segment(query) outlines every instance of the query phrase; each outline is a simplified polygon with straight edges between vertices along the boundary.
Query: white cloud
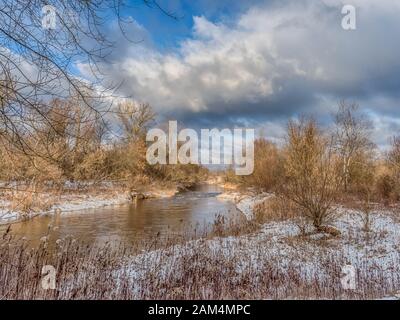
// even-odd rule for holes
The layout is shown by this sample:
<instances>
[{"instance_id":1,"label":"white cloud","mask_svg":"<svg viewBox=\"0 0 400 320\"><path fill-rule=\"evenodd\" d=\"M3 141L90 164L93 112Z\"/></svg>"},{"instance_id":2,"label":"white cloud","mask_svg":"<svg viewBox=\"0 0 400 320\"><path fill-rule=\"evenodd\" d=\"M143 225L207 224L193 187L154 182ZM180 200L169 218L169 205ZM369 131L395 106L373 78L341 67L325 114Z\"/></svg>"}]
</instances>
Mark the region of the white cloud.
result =
<instances>
[{"instance_id":1,"label":"white cloud","mask_svg":"<svg viewBox=\"0 0 400 320\"><path fill-rule=\"evenodd\" d=\"M228 25L221 22L212 22L203 17L194 17L194 23L192 37L181 42L178 48L167 53L162 53L149 46L132 45L128 50L121 50L115 64L106 66L107 71L116 79L124 81L122 89L125 94L150 102L157 111L173 113L178 118L179 114L223 118L257 118L264 114L264 120L275 117L289 116L304 111L317 112L324 116L328 110L321 110L344 98L352 98L369 105L369 96L380 95L394 96L398 93L393 84L399 83L397 73L400 69L400 44L397 40L400 29L400 2L392 1L352 0L357 9L357 31L346 31L341 28L341 7L348 1L340 0L287 0L268 5L254 7L239 17L235 23Z\"/></svg>"}]
</instances>

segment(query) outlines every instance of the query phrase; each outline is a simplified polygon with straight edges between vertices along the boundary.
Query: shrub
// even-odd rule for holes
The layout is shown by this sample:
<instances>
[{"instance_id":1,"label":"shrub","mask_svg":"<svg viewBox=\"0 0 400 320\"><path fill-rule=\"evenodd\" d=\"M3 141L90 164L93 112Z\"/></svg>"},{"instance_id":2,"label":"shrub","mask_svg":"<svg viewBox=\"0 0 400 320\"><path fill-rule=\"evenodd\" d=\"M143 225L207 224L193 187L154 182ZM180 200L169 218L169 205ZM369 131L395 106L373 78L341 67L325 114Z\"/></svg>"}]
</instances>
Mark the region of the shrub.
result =
<instances>
[{"instance_id":1,"label":"shrub","mask_svg":"<svg viewBox=\"0 0 400 320\"><path fill-rule=\"evenodd\" d=\"M303 216L310 220L318 230L327 220L333 216L334 212L331 205L336 201L341 182L337 167L337 159L334 154L331 141L319 129L314 120L301 119L299 122L290 121L288 125L288 131L287 142L285 150L286 155L284 164L285 174L284 180L279 189L278 194L285 199L295 204Z\"/></svg>"},{"instance_id":2,"label":"shrub","mask_svg":"<svg viewBox=\"0 0 400 320\"><path fill-rule=\"evenodd\" d=\"M246 176L243 181L246 186L254 187L259 190L264 191L274 191L280 180L282 176L283 169L282 162L282 156L280 151L276 145L272 143L265 139L259 139L255 141L254 170L254 171L250 176Z\"/></svg>"}]
</instances>

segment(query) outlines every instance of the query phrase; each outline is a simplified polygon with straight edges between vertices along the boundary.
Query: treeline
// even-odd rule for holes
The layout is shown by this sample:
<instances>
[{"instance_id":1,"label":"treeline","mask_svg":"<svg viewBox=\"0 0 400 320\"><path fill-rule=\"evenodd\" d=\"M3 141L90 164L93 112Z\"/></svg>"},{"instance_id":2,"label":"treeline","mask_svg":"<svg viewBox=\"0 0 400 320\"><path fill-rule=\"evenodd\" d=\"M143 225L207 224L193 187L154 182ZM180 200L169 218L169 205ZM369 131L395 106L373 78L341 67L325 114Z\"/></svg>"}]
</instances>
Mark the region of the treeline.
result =
<instances>
[{"instance_id":1,"label":"treeline","mask_svg":"<svg viewBox=\"0 0 400 320\"><path fill-rule=\"evenodd\" d=\"M157 181L190 184L202 178L206 173L205 169L195 165L182 166L178 165L151 166L146 162L146 144L145 137L148 127L154 123L155 115L150 105L144 103L140 104L129 101L121 102L114 108L106 113L101 114L94 108L88 108L87 102L83 102L78 98L71 98L67 100L58 99L52 100L46 107L42 107L40 117L24 117L24 124L18 124L18 131L14 128L7 128L3 121L0 137L0 179L4 181L43 182L53 182L62 184L66 181L117 181L133 186L146 184ZM22 117L15 117L16 122Z\"/></svg>"},{"instance_id":2,"label":"treeline","mask_svg":"<svg viewBox=\"0 0 400 320\"><path fill-rule=\"evenodd\" d=\"M251 187L260 191L273 192L288 206L292 207L319 228L333 216L336 204L348 202L361 203L366 209L373 201L387 204L400 201L400 137L392 137L390 150L380 151L371 139L372 125L367 116L361 112L356 104L348 104L342 101L333 117L333 127L328 129L320 127L315 119L303 117L299 119L289 121L284 145L278 146L263 138L259 139L255 142L255 169L252 175L245 177L233 176L231 172L227 173L226 179L246 187Z\"/></svg>"}]
</instances>

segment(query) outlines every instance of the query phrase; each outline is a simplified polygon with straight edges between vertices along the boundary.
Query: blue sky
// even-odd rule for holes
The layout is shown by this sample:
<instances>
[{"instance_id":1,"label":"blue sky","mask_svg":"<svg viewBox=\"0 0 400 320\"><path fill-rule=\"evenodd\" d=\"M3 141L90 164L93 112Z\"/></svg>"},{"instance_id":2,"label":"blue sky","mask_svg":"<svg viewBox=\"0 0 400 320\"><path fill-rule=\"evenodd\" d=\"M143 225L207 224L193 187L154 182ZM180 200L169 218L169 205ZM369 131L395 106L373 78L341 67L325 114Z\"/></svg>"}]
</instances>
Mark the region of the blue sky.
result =
<instances>
[{"instance_id":1,"label":"blue sky","mask_svg":"<svg viewBox=\"0 0 400 320\"><path fill-rule=\"evenodd\" d=\"M178 19L176 20L167 15L161 10L154 5L145 6L140 0L132 0L131 9L126 10L125 14L134 17L134 19L148 30L154 42L160 50L167 50L179 45L181 41L191 36L193 25L193 16L204 16L209 20L214 22L223 21L228 22L234 19L241 13L250 8L255 4L261 2L258 0L238 1L226 0L200 0L196 1L190 0L159 0L158 3L162 9Z\"/></svg>"},{"instance_id":2,"label":"blue sky","mask_svg":"<svg viewBox=\"0 0 400 320\"><path fill-rule=\"evenodd\" d=\"M374 138L379 145L386 145L390 136L400 133L400 43L397 38L400 33L400 2L389 0L284 0L230 1L226 0L180 1L159 1L160 6L177 16L177 20L172 19L155 7L146 7L140 0L135 0L132 7L123 12L125 16L130 16L135 22L127 28L130 38L143 41L138 44L123 40L117 28L111 28L109 34L116 42L116 47L111 57L111 63L105 63L102 67L107 79L121 84L120 93L137 101L150 103L163 120L177 120L184 126L199 128L244 126L256 128L272 139L282 139L287 119L303 114L313 115L324 125L329 126L331 117L339 101L357 102L362 110L370 115L375 126ZM357 9L357 30L346 31L342 27L342 7L350 2ZM85 75L85 66L81 65L79 70Z\"/></svg>"}]
</instances>

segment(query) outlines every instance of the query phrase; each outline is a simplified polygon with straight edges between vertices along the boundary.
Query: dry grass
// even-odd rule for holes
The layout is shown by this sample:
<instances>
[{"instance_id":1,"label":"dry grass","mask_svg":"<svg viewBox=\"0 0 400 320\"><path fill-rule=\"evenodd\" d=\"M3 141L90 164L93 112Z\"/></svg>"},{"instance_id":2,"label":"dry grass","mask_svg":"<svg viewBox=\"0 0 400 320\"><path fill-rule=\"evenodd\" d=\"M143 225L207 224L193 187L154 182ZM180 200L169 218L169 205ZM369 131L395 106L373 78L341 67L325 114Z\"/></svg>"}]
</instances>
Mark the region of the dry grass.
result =
<instances>
[{"instance_id":1,"label":"dry grass","mask_svg":"<svg viewBox=\"0 0 400 320\"><path fill-rule=\"evenodd\" d=\"M28 218L31 213L46 212L50 211L54 205L66 202L83 201L90 197L94 198L99 196L103 199L111 198L117 193L122 194L127 191L127 187L120 183L106 182L108 183L81 183L56 185L51 182L45 183L37 183L20 182L7 185L7 184L0 186L1 208L4 211L16 212Z\"/></svg>"},{"instance_id":2,"label":"dry grass","mask_svg":"<svg viewBox=\"0 0 400 320\"><path fill-rule=\"evenodd\" d=\"M48 211L52 206L55 202L55 198L53 194L48 193L44 192L42 188L32 185L27 184L14 189L9 190L3 194L2 198L9 201L9 209L13 212L19 212L25 214L32 212L44 211Z\"/></svg>"},{"instance_id":3,"label":"dry grass","mask_svg":"<svg viewBox=\"0 0 400 320\"><path fill-rule=\"evenodd\" d=\"M127 299L132 298L131 288L127 288L129 281L128 275L123 273L126 266L126 259L142 253L178 245L190 240L188 234L170 237L156 237L151 241L138 241L132 244L111 242L100 245L93 245L80 242L70 237L50 241L49 235L42 238L38 246L33 247L24 238L18 239L9 234L9 228L0 239L0 299ZM42 277L42 268L46 265L55 266L57 277L56 282L57 286L56 290L44 290L41 285ZM121 270L121 273L115 276L115 270Z\"/></svg>"},{"instance_id":4,"label":"dry grass","mask_svg":"<svg viewBox=\"0 0 400 320\"><path fill-rule=\"evenodd\" d=\"M289 219L298 219L299 215L297 208L292 202L289 202L282 198L277 196L273 196L264 201L259 203L255 205L253 209L254 213L254 220L260 224L269 222L274 221L283 221Z\"/></svg>"},{"instance_id":5,"label":"dry grass","mask_svg":"<svg viewBox=\"0 0 400 320\"><path fill-rule=\"evenodd\" d=\"M100 248L85 246L68 239L54 251L47 250L44 243L36 250L28 249L26 245L10 246L3 244L0 250L1 263L0 280L0 297L4 299L266 299L310 298L327 299L365 299L381 297L394 292L399 286L399 279L388 280L384 275L385 271L378 266L359 270L357 275L358 291L344 291L340 285L341 268L346 262L338 257L334 260L327 256L321 258L320 262L326 269L309 274L308 280L304 278L302 269L294 263L283 269L273 256L263 255L256 257L259 269L247 268L238 273L237 266L242 257L235 253L226 257L221 248L215 251L204 246L194 249L188 246L180 254L179 258L171 262L167 255L155 260L149 259L141 266L144 271L139 278L132 281L131 271L128 264L124 264L124 257L128 256L131 249L121 245L110 244ZM43 290L41 286L41 270L43 265L53 265L57 270L56 290ZM165 269L166 277L161 278L158 269L160 265L167 265Z\"/></svg>"},{"instance_id":6,"label":"dry grass","mask_svg":"<svg viewBox=\"0 0 400 320\"><path fill-rule=\"evenodd\" d=\"M390 278L381 265L359 264L357 276L357 290L351 291L343 290L340 281L342 266L347 263L346 257L339 251L334 255L327 254L318 256L317 261L319 267L304 271L304 265L298 263L294 256L287 265L282 264L281 257L271 250L267 239L252 250L240 244L247 242L255 233L230 242L225 238L213 238L212 234L228 235L232 232L242 233L249 232L256 226L245 225L218 218L215 223L213 233L208 235L209 240L203 239L186 242L189 238L156 238L150 242L137 242L136 244L110 243L100 246L87 245L70 238L59 240L53 244L44 239L39 247L32 248L23 240L13 239L9 234L4 235L0 241L0 298L7 299L291 299L365 299L378 298L394 293L400 286L400 274L394 271ZM53 265L56 270L56 290L43 290L41 286L42 275L41 270L44 265ZM285 240L286 244L298 248L298 255L303 255L301 248L307 248L313 240L300 237L292 237ZM390 265L395 266L400 264L399 257L394 255ZM319 240L321 251L329 242Z\"/></svg>"}]
</instances>

